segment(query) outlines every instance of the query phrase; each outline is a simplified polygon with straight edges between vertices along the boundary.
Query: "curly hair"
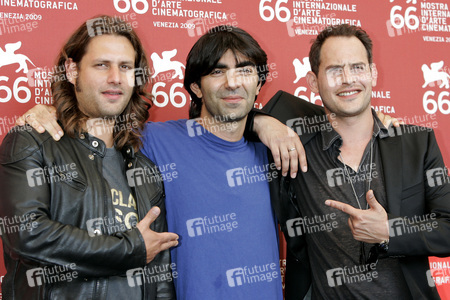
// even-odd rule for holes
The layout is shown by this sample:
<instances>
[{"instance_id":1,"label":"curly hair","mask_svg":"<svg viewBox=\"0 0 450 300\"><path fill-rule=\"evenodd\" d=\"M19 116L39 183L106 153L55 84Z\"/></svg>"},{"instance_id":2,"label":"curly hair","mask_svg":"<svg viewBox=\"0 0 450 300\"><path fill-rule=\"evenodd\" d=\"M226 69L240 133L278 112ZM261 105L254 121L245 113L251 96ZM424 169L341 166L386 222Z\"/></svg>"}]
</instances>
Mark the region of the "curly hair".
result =
<instances>
[{"instance_id":1,"label":"curly hair","mask_svg":"<svg viewBox=\"0 0 450 300\"><path fill-rule=\"evenodd\" d=\"M61 123L69 137L75 137L77 133L85 131L86 121L90 118L79 109L74 85L68 81L65 65L66 61L71 58L73 62L78 64L82 59L91 40L98 35L113 35L122 36L128 39L132 45L135 51L135 75L138 69L142 75L140 83L144 84L136 84L137 75L135 78L135 84L131 99L122 113L117 117L113 132L113 137L116 148L120 150L126 145L130 145L137 151L142 145L140 138L145 123L149 116L149 110L153 97L147 90L149 79L149 64L143 49L142 43L136 33L129 24L116 17L112 17L104 15L89 20L83 24L75 31L62 48L57 58L55 71L52 77L51 88L58 119ZM94 22L101 22L101 26L95 27L96 32L92 32L93 26L88 26Z\"/></svg>"}]
</instances>

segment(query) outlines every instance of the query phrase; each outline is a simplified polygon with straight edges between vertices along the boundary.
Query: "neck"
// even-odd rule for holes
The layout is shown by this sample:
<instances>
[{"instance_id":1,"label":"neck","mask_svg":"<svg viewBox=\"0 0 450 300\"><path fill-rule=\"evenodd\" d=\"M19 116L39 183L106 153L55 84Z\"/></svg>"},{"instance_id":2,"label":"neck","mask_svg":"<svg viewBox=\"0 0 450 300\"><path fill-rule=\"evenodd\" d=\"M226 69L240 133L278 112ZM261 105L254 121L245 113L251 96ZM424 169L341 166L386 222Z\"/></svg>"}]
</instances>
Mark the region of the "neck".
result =
<instances>
[{"instance_id":1,"label":"neck","mask_svg":"<svg viewBox=\"0 0 450 300\"><path fill-rule=\"evenodd\" d=\"M92 135L102 140L105 144L107 148L111 148L114 146L113 133L115 123L114 119L110 120L102 118L92 118L94 119L90 119L86 122L87 132Z\"/></svg>"},{"instance_id":2,"label":"neck","mask_svg":"<svg viewBox=\"0 0 450 300\"><path fill-rule=\"evenodd\" d=\"M211 116L201 116L201 125L207 130L211 133L220 138L227 141L232 142L236 142L242 139L244 133L247 117L239 121L226 122L222 122L219 118L215 118Z\"/></svg>"},{"instance_id":3,"label":"neck","mask_svg":"<svg viewBox=\"0 0 450 300\"><path fill-rule=\"evenodd\" d=\"M334 129L338 132L342 139L343 143L340 149L340 160L344 163L344 158L346 164L354 170L357 171L361 162L363 156L364 150L372 138L374 122L370 108L359 115L350 117L342 117L336 116L332 118L327 110L327 116Z\"/></svg>"},{"instance_id":4,"label":"neck","mask_svg":"<svg viewBox=\"0 0 450 300\"><path fill-rule=\"evenodd\" d=\"M328 119L332 126L339 134L342 138L343 142L343 146L347 146L360 143L367 144L372 137L373 129L374 122L370 107L362 113L356 116L348 117L337 116L331 117L331 112L325 109L327 114Z\"/></svg>"}]
</instances>

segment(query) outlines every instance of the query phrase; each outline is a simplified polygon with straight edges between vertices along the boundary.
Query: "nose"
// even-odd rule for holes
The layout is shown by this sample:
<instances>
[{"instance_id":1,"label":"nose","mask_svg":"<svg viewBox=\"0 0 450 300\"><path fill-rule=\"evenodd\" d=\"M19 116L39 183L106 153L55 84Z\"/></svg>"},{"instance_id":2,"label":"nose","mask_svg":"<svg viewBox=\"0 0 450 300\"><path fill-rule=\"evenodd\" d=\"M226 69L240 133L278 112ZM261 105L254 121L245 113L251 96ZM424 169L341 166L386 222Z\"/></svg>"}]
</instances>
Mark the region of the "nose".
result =
<instances>
[{"instance_id":1,"label":"nose","mask_svg":"<svg viewBox=\"0 0 450 300\"><path fill-rule=\"evenodd\" d=\"M356 75L354 74L353 73L348 66L347 66L343 68L342 77L342 82L345 83L349 84L355 82L356 80Z\"/></svg>"},{"instance_id":2,"label":"nose","mask_svg":"<svg viewBox=\"0 0 450 300\"><path fill-rule=\"evenodd\" d=\"M234 89L238 88L241 84L241 80L238 75L236 71L236 69L231 69L226 71L226 87L230 89Z\"/></svg>"},{"instance_id":3,"label":"nose","mask_svg":"<svg viewBox=\"0 0 450 300\"><path fill-rule=\"evenodd\" d=\"M111 66L109 70L108 71L108 83L119 84L121 83L121 74L118 66Z\"/></svg>"}]
</instances>

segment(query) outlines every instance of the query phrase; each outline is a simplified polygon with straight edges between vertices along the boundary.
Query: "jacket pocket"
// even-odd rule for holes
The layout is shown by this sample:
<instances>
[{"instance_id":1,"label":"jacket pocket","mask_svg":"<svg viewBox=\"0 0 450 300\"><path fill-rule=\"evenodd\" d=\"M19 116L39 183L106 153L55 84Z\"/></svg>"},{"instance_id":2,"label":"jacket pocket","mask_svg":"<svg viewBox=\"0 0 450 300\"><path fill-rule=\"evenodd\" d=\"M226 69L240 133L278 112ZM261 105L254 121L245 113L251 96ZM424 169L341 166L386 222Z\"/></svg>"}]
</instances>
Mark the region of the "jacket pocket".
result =
<instances>
[{"instance_id":1,"label":"jacket pocket","mask_svg":"<svg viewBox=\"0 0 450 300\"><path fill-rule=\"evenodd\" d=\"M87 186L85 181L81 178L80 178L78 173L72 173L57 171L57 173L60 179L60 181L65 183L73 188L83 192L86 190Z\"/></svg>"}]
</instances>

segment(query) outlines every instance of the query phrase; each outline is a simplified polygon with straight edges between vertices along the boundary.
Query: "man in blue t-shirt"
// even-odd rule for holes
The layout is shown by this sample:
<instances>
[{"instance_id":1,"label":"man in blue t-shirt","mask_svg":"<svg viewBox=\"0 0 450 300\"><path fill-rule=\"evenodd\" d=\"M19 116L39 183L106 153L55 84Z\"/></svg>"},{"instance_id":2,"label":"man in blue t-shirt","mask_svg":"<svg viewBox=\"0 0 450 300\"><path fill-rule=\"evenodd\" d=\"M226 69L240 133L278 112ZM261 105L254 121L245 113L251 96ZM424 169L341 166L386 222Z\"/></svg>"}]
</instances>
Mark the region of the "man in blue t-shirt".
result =
<instances>
[{"instance_id":1,"label":"man in blue t-shirt","mask_svg":"<svg viewBox=\"0 0 450 300\"><path fill-rule=\"evenodd\" d=\"M144 146L142 151L159 166L165 181L167 216L170 231L175 232L181 236L181 245L171 252L177 275L175 282L178 298L183 299L282 299L282 293L276 221L271 208L268 181L271 175L277 175L276 168L270 169L264 144L251 142L243 137L247 118L267 74L267 57L256 41L245 31L231 27L226 30L212 30L199 39L188 54L184 84L193 99L190 112L191 119L147 124L144 133Z\"/></svg>"}]
</instances>

